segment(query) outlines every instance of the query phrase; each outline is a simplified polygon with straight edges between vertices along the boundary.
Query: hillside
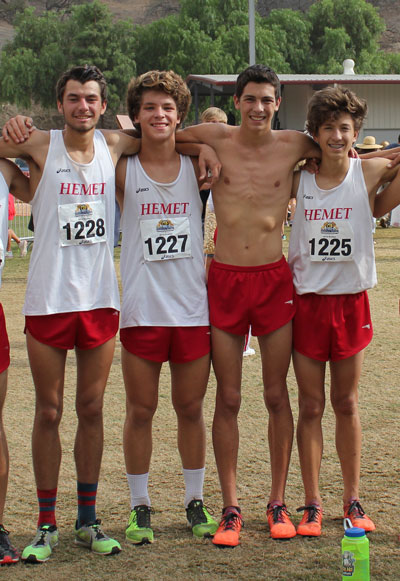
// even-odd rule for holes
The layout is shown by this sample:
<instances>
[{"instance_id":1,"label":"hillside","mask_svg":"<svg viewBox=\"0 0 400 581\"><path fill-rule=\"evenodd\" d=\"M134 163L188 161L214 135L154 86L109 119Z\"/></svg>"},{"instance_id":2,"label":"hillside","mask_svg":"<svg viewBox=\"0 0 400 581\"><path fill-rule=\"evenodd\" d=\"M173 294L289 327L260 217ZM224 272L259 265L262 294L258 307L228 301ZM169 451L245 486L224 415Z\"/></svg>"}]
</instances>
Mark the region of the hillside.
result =
<instances>
[{"instance_id":1,"label":"hillside","mask_svg":"<svg viewBox=\"0 0 400 581\"><path fill-rule=\"evenodd\" d=\"M131 19L138 24L144 24L178 12L180 3L178 0L104 0L104 4L108 6L117 19ZM400 4L391 0L367 0L373 5L379 9L380 14L386 22L386 30L381 39L382 49L389 51L400 51L400 11L394 10L394 4ZM290 8L296 10L307 10L314 0L260 0L256 1L257 8L261 15L265 16L273 9ZM12 37L12 26L4 21L0 20L0 46L6 41ZM37 0L26 4L34 6L40 11L45 9L46 0Z\"/></svg>"}]
</instances>

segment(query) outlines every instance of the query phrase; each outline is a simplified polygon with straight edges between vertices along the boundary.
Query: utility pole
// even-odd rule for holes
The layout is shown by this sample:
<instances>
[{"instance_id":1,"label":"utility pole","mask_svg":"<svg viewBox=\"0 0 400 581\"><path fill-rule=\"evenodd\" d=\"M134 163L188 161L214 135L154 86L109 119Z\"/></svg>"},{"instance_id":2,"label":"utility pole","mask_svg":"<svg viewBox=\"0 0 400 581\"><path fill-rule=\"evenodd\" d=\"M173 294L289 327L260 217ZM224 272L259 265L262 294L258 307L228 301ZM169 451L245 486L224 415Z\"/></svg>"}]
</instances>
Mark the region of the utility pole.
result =
<instances>
[{"instance_id":1,"label":"utility pole","mask_svg":"<svg viewBox=\"0 0 400 581\"><path fill-rule=\"evenodd\" d=\"M249 6L249 65L254 65L256 61L255 48L255 5L254 0L249 0L248 4Z\"/></svg>"}]
</instances>

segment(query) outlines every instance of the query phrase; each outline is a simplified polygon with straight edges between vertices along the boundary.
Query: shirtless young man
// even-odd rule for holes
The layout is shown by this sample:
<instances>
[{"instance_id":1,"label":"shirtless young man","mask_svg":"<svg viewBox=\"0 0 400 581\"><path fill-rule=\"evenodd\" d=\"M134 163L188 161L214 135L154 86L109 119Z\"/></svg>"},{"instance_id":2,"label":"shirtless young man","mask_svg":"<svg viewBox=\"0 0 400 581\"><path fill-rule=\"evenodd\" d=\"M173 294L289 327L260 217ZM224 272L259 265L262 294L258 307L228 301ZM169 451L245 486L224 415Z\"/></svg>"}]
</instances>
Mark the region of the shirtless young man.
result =
<instances>
[{"instance_id":1,"label":"shirtless young man","mask_svg":"<svg viewBox=\"0 0 400 581\"><path fill-rule=\"evenodd\" d=\"M118 131L98 131L95 126L106 109L106 82L101 72L94 66L72 68L61 76L56 88L58 110L64 117L65 131L34 131L26 141L22 138L19 144L0 140L0 156L26 157L29 163L33 213L35 221L35 240L30 265L24 309L28 352L36 393L36 405L32 441L32 451L39 506L38 530L33 542L23 550L22 559L29 562L47 561L58 541L55 508L61 453L59 426L62 414L65 364L68 349L75 348L77 364L76 410L79 418L74 450L77 474L78 516L75 528L75 542L103 556L121 551L120 544L103 533L95 511L95 500L103 447L103 425L102 412L104 391L114 352L115 336L118 328L119 292L113 262L113 235L115 203L115 165L121 155L135 153L138 149L138 141Z\"/></svg>"},{"instance_id":2,"label":"shirtless young man","mask_svg":"<svg viewBox=\"0 0 400 581\"><path fill-rule=\"evenodd\" d=\"M242 72L237 79L234 102L241 115L241 125L237 127L220 124L201 124L178 132L177 141L206 143L214 148L222 164L220 181L212 187L218 227L215 259L211 265L208 280L213 364L217 380L217 394L213 430L213 441L223 498L223 513L220 526L212 541L217 545L234 546L238 544L242 520L236 489L236 473L239 439L237 419L240 407L242 360L244 339L250 325L259 342L264 385L264 399L269 415L268 431L272 480L267 512L271 536L275 538L295 537L296 531L288 516L284 496L293 436L293 421L286 383L286 377L291 355L291 320L294 315L294 294L291 274L282 253L281 227L289 201L294 167L299 160L318 155L318 148L306 134L294 131L273 131L270 124L281 102L279 80L274 72L266 66L254 65Z\"/></svg>"},{"instance_id":3,"label":"shirtless young man","mask_svg":"<svg viewBox=\"0 0 400 581\"><path fill-rule=\"evenodd\" d=\"M10 543L9 533L3 525L3 520L9 472L9 458L7 442L3 420L3 411L7 390L7 377L10 360L10 349L3 309L0 303L0 524L0 565L15 564L19 559L19 554L16 548ZM24 202L30 202L29 180L20 170L17 166L8 160L2 159L0 163L0 282L2 270L4 266L8 237L8 217L9 191Z\"/></svg>"},{"instance_id":4,"label":"shirtless young man","mask_svg":"<svg viewBox=\"0 0 400 581\"><path fill-rule=\"evenodd\" d=\"M210 334L207 295L203 257L203 242L201 222L202 204L199 189L197 161L175 151L175 131L186 116L191 100L190 91L180 76L171 71L154 71L145 73L130 82L127 99L129 116L142 135L139 155L121 159L116 171L118 191L123 195L121 273L123 296L121 318L122 366L126 392L126 416L124 428L124 451L131 498L131 511L125 539L134 544L152 543L154 534L150 522L151 506L148 485L152 448L152 421L157 408L160 373L164 362L168 362L171 373L171 395L178 422L178 447L181 458L186 491L185 496L186 517L194 536L200 538L213 536L218 525L211 517L203 503L203 484L205 469L205 428L202 410L210 369Z\"/></svg>"}]
</instances>

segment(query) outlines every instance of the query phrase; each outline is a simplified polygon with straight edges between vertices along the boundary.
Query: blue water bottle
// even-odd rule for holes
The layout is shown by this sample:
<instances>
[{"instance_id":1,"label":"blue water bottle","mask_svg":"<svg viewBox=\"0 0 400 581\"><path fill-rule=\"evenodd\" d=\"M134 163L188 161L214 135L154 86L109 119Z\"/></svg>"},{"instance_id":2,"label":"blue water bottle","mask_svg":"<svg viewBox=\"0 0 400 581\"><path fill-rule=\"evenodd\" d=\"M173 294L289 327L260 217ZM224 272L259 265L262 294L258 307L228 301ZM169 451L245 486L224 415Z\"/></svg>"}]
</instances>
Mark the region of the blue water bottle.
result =
<instances>
[{"instance_id":1,"label":"blue water bottle","mask_svg":"<svg viewBox=\"0 0 400 581\"><path fill-rule=\"evenodd\" d=\"M350 524L350 528L345 528L345 533L342 542L342 581L347 581L350 579L356 581L370 581L369 556L369 541L365 533L364 529L356 527L352 527L349 519L345 519L345 525Z\"/></svg>"}]
</instances>

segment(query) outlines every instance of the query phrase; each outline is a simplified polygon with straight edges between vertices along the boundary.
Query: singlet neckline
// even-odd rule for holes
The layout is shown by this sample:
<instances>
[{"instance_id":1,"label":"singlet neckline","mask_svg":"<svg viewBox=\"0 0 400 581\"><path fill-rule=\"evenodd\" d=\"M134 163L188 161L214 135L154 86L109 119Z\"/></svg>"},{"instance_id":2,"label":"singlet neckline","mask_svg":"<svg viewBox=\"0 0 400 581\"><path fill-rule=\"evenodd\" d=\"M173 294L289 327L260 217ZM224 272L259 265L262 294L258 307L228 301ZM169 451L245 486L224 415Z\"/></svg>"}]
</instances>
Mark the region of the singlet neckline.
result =
<instances>
[{"instance_id":1,"label":"singlet neckline","mask_svg":"<svg viewBox=\"0 0 400 581\"><path fill-rule=\"evenodd\" d=\"M139 155L136 156L136 160L139 165L140 169L148 180L155 185L160 186L172 186L176 184L180 178L182 174L183 170L183 158L182 154L179 154L180 158L180 166L178 174L176 178L171 182L159 182L150 177L143 167L139 158Z\"/></svg>"},{"instance_id":2,"label":"singlet neckline","mask_svg":"<svg viewBox=\"0 0 400 581\"><path fill-rule=\"evenodd\" d=\"M63 130L60 130L60 134L63 147L65 151L65 154L70 161L74 164L80 167L89 167L94 163L96 156L96 146L95 141L97 133L96 129L93 136L93 156L90 162L87 163L79 162L73 159L69 153L67 148L65 144Z\"/></svg>"}]
</instances>

